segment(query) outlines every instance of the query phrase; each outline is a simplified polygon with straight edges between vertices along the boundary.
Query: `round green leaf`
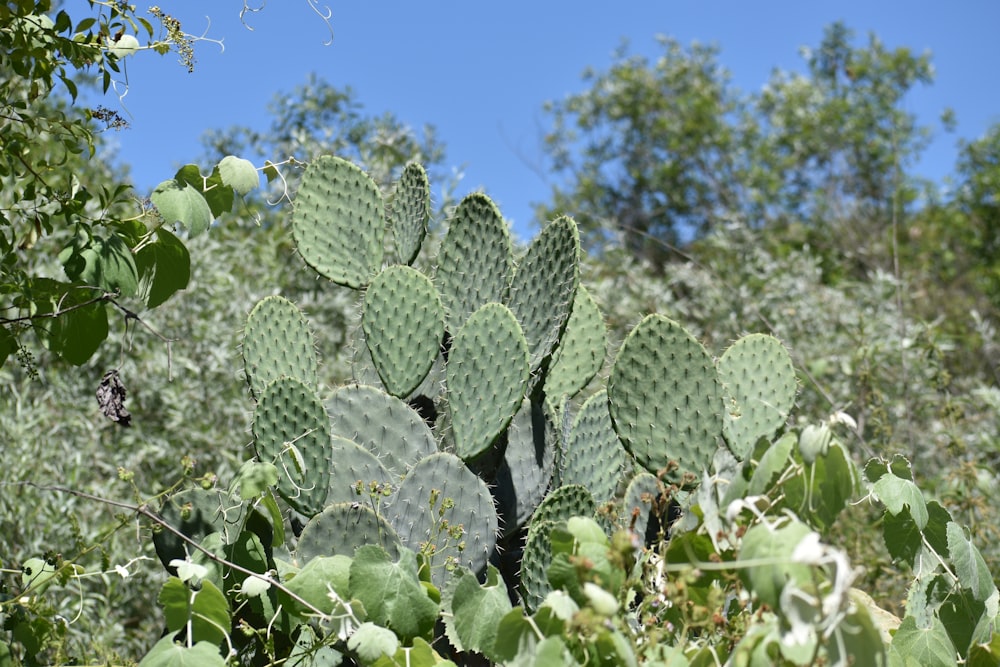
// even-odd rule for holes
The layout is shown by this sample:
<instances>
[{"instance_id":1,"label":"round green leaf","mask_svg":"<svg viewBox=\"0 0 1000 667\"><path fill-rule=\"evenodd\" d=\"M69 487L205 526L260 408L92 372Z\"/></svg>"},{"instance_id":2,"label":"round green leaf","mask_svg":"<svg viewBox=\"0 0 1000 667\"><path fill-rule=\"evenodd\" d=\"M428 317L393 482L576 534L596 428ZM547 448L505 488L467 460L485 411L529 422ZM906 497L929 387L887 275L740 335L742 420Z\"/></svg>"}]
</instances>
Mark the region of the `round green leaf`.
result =
<instances>
[{"instance_id":1,"label":"round green leaf","mask_svg":"<svg viewBox=\"0 0 1000 667\"><path fill-rule=\"evenodd\" d=\"M151 200L167 223L180 223L193 237L207 230L213 218L210 207L204 196L188 183L184 183L174 179L162 182L151 195Z\"/></svg>"},{"instance_id":2,"label":"round green leaf","mask_svg":"<svg viewBox=\"0 0 1000 667\"><path fill-rule=\"evenodd\" d=\"M244 195L259 187L259 174L251 161L230 155L225 157L219 162L218 167L223 184L230 187L240 195Z\"/></svg>"}]
</instances>

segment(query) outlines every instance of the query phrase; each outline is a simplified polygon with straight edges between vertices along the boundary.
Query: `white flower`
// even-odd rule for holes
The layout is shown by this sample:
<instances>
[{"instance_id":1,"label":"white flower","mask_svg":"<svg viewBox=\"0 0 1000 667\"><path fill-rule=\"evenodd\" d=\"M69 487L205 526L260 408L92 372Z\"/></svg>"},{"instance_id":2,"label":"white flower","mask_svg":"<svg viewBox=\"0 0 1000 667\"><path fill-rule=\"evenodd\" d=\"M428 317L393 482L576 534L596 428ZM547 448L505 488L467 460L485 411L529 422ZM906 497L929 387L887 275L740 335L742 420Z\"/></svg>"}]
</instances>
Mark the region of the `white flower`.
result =
<instances>
[{"instance_id":1,"label":"white flower","mask_svg":"<svg viewBox=\"0 0 1000 667\"><path fill-rule=\"evenodd\" d=\"M170 561L170 565L176 568L178 578L185 582L191 581L192 583L196 583L207 576L208 570L206 567L195 563L187 559L174 559Z\"/></svg>"}]
</instances>

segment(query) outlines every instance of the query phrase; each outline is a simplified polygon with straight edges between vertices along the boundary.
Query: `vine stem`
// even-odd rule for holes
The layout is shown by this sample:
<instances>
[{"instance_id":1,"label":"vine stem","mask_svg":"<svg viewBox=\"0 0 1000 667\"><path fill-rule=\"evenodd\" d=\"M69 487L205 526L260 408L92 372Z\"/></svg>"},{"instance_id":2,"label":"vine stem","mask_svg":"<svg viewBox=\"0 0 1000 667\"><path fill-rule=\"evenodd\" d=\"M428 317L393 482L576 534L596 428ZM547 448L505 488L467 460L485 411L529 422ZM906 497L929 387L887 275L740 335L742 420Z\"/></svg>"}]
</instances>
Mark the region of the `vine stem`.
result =
<instances>
[{"instance_id":1,"label":"vine stem","mask_svg":"<svg viewBox=\"0 0 1000 667\"><path fill-rule=\"evenodd\" d=\"M327 619L331 616L322 611L266 573L258 573L223 558L210 551L158 516L144 503L139 505L111 499L56 485L43 485L28 481L12 482L12 484L29 486L40 490L58 492L129 511L143 517L177 537L206 556L210 560L220 565L261 580L285 594L321 619Z\"/></svg>"}]
</instances>

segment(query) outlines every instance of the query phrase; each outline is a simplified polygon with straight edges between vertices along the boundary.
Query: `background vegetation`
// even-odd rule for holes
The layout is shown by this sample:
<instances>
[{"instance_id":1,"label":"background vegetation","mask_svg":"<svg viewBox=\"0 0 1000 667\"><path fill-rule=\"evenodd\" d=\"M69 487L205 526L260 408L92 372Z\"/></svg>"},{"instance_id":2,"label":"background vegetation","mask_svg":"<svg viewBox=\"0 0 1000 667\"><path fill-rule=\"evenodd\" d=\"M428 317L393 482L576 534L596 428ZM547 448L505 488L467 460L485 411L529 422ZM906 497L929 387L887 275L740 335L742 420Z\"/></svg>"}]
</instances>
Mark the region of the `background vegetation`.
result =
<instances>
[{"instance_id":1,"label":"background vegetation","mask_svg":"<svg viewBox=\"0 0 1000 667\"><path fill-rule=\"evenodd\" d=\"M665 40L655 63L622 52L609 67L588 72L589 91L550 103L545 143L557 181L550 199L537 205L540 221L565 213L576 218L591 256L582 279L607 315L614 351L628 329L645 313L662 312L683 322L713 351L747 332L771 332L791 349L800 385L796 414L811 424L842 410L857 422L848 448L857 461L900 452L910 458L919 486L966 524L994 573L999 559L1000 390L998 385L1000 281L1000 126L961 147L950 187L921 180L911 172L929 136L901 102L916 85L932 85L931 60L835 24L809 53L804 76L778 72L760 93L734 90L713 49ZM190 48L190 40L167 18L151 26L114 3L95 3L95 22L60 16L44 2L10 2L0 9L0 350L0 464L0 566L15 573L28 558L63 556L102 574L84 580L85 589L49 599L53 615L51 661L120 660L143 655L162 631L152 600L164 576L133 518L80 497L25 485L58 485L82 492L139 502L168 490L181 478L231 478L248 443L249 405L239 363L239 334L249 308L264 295L280 294L298 303L311 320L328 385L349 379L352 292L318 282L295 255L289 235L287 193L295 193L300 164L285 164L278 179L220 211L207 234L175 229L191 267L183 287L160 302L149 295L150 265L139 264L131 290L120 277L94 276L66 257L123 246L130 254L165 227L144 195L128 190L127 169L94 159L119 119L113 109L84 108L75 102L79 87L100 86L128 53L115 35L126 24L166 50ZM328 152L357 161L386 189L408 161L421 161L437 184L447 179L450 156L432 133L418 132L390 113L369 113L350 92L311 78L274 102L270 129L211 128L197 162L206 171L229 154L258 164L292 155L302 164ZM855 558L880 605L901 615L907 570L864 535L874 515L861 505L839 524L837 537ZM122 428L101 416L93 394L108 369L117 369L128 390L132 427ZM108 334L81 351L71 340L108 320ZM436 203L433 224L444 225L453 202L449 196ZM16 594L16 577L4 582L4 596Z\"/></svg>"}]
</instances>

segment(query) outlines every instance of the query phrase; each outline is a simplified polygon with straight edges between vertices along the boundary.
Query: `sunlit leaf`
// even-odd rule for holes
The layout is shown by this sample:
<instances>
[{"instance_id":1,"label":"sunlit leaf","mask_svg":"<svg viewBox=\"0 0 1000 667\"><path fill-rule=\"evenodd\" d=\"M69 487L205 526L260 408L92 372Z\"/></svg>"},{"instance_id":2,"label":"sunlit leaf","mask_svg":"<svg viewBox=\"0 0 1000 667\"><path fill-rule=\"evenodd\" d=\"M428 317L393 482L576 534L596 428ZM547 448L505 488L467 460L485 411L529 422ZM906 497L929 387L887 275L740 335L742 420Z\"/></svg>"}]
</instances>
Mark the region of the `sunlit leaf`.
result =
<instances>
[{"instance_id":1,"label":"sunlit leaf","mask_svg":"<svg viewBox=\"0 0 1000 667\"><path fill-rule=\"evenodd\" d=\"M218 165L219 172L223 184L231 188L240 195L244 195L259 187L259 174L253 163L248 160L229 155L223 158Z\"/></svg>"},{"instance_id":2,"label":"sunlit leaf","mask_svg":"<svg viewBox=\"0 0 1000 667\"><path fill-rule=\"evenodd\" d=\"M168 224L180 223L193 237L207 230L213 218L209 204L199 191L189 184L175 179L162 182L151 195L151 200Z\"/></svg>"}]
</instances>

